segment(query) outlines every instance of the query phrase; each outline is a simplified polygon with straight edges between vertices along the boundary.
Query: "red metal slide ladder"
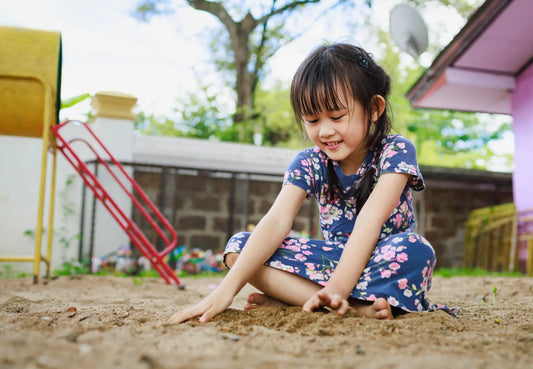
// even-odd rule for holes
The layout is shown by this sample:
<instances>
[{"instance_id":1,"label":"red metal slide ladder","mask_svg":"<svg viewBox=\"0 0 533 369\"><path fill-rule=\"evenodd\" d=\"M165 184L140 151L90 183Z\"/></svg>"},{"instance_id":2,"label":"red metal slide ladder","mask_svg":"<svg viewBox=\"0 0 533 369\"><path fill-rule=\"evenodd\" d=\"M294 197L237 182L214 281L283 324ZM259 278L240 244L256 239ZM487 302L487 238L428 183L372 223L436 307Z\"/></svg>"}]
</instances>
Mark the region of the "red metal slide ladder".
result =
<instances>
[{"instance_id":1,"label":"red metal slide ladder","mask_svg":"<svg viewBox=\"0 0 533 369\"><path fill-rule=\"evenodd\" d=\"M144 257L148 259L153 267L168 284L175 283L181 290L184 286L163 258L177 246L177 233L164 216L130 175L126 172L124 168L112 155L86 123L75 121L67 121L60 124L51 126L51 130L57 139L56 143L57 147L78 173L87 187L91 189L95 196L104 206L129 237L131 241ZM156 232L165 245L164 251L158 252L136 223L118 206L116 202L104 188L101 182L76 153L71 146L72 142L82 142L95 154L97 162L102 165L131 200L133 204ZM85 127L90 136L108 157L104 159L93 146L85 139L75 138L68 141L59 133L62 128L71 123L78 123ZM117 174L116 169L123 178L122 181ZM112 164L116 170L111 169ZM127 189L131 184L131 190Z\"/></svg>"}]
</instances>

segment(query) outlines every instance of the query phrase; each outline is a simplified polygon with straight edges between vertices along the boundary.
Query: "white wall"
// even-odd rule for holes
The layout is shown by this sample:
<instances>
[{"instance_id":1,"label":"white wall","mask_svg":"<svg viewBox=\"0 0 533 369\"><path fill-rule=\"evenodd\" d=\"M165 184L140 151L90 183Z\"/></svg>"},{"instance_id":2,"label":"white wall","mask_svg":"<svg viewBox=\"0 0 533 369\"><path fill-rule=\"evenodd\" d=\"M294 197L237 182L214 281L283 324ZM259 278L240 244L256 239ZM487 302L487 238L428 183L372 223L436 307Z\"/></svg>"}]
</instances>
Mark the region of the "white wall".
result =
<instances>
[{"instance_id":1,"label":"white wall","mask_svg":"<svg viewBox=\"0 0 533 369\"><path fill-rule=\"evenodd\" d=\"M27 231L35 232L37 223L41 165L42 139L8 136L0 136L0 229L2 236L0 240L0 256L33 256L35 245L34 235L25 235ZM73 207L74 214L64 218L61 208L64 204L60 196L56 196L55 219L64 223L60 226L63 237L70 238L77 233L77 223L79 223L79 204ZM66 186L67 177L74 173L67 162L59 157L57 169L56 185L57 193L68 191L70 195L80 193L81 179L76 176L71 186ZM42 255L46 253L46 242L48 222L50 183L50 176L52 169L52 155L48 154L48 177L47 181L44 219L43 226L46 230L43 234ZM55 266L62 264L60 259L67 260L75 256L77 245L72 241L69 249L54 247L53 256ZM0 272L4 269L6 264L12 265L12 269L30 273L33 269L33 263L19 262L0 263ZM55 238L58 239L59 227L56 227ZM42 263L41 271L46 267Z\"/></svg>"},{"instance_id":2,"label":"white wall","mask_svg":"<svg viewBox=\"0 0 533 369\"><path fill-rule=\"evenodd\" d=\"M11 136L0 136L0 229L2 236L0 240L0 256L34 256L35 235L25 235L27 231L36 232L40 182L42 139ZM58 150L57 159L56 192L54 212L54 233L52 253L52 270L61 267L63 262L78 259L81 209L81 201L83 180ZM132 161L133 122L128 120L103 118L98 117L90 126L97 136L118 160ZM94 249L94 256L109 254L121 245L129 243L129 239L102 205L98 204L96 210ZM131 202L110 176L102 171L100 181L126 215L131 217ZM42 254L46 255L49 197L51 191L52 155L48 153L48 163L44 218L43 225L45 229L42 242ZM73 138L82 138L90 142L93 147L98 147L88 132L83 126L73 123L60 130L60 134L68 141ZM33 269L33 262L0 262L0 273L8 264L13 271L31 273ZM83 161L93 159L94 155L85 144L78 142L70 145ZM46 266L41 263L41 275L45 274ZM86 214L92 211L88 200ZM89 234L84 239L88 240Z\"/></svg>"},{"instance_id":3,"label":"white wall","mask_svg":"<svg viewBox=\"0 0 533 369\"><path fill-rule=\"evenodd\" d=\"M252 145L180 138L145 136L134 134L132 120L98 117L89 126L118 161L171 165L189 167L277 174L281 175L298 150L265 147ZM0 136L0 230L2 234L0 242L0 256L17 255L34 255L34 238L23 234L28 230L35 230L37 218L42 140L22 137ZM62 154L58 153L58 166L56 182L55 228L52 255L52 270L59 268L64 261L70 261L78 258L79 242L75 236L80 234L81 202L83 182ZM94 256L101 256L115 251L120 245L129 244L129 239L105 208L97 202L95 222ZM132 204L123 191L117 188L110 176L99 170L100 181L126 214L131 215ZM92 210L92 194L87 188L85 208L84 253L88 253L90 221ZM80 138L89 139L88 133L82 126L71 124L59 131L65 139ZM95 157L81 142L71 144L82 160L90 160ZM31 273L34 263L9 262L13 269ZM60 242L62 238L70 240L68 248ZM65 213L64 206L73 211L71 215ZM44 254L46 245L45 233L42 244ZM43 226L47 228L47 207ZM49 175L51 172L51 155L49 155ZM41 263L41 275L46 267ZM131 168L126 170L131 176ZM5 263L0 263L0 271ZM72 181L69 186L67 180Z\"/></svg>"},{"instance_id":4,"label":"white wall","mask_svg":"<svg viewBox=\"0 0 533 369\"><path fill-rule=\"evenodd\" d=\"M118 162L131 162L133 155L132 151L133 143L133 122L121 119L114 119L98 117L92 126L93 131L98 138ZM101 203L97 202L94 232L94 248L93 255L97 257L108 254L116 250L120 245L129 245L129 238L117 222L105 208ZM131 217L132 211L132 205L131 201L124 190L119 187L111 175L105 170L103 166L99 166L98 176L102 185L119 208L127 217ZM128 191L131 191L131 186L127 180L115 167L114 172L123 183ZM84 244L89 245L88 239L91 235L87 233L83 235L86 241ZM126 173L131 177L132 173L132 168L125 168ZM103 159L108 158L107 154L101 153ZM92 210L90 206L87 206L87 212ZM88 201L85 206L90 205ZM85 223L89 225L90 221Z\"/></svg>"}]
</instances>

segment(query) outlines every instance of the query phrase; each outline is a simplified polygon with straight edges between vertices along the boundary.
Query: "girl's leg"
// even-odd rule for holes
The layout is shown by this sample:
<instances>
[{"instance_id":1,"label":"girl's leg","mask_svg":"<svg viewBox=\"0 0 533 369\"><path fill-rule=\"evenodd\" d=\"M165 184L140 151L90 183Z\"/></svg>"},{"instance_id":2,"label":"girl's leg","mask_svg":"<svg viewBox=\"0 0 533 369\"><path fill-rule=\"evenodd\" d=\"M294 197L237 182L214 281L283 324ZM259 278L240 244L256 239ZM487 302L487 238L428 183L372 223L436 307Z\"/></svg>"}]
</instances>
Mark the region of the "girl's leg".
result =
<instances>
[{"instance_id":1,"label":"girl's leg","mask_svg":"<svg viewBox=\"0 0 533 369\"><path fill-rule=\"evenodd\" d=\"M316 283L297 275L267 266L263 265L255 275L248 281L265 295L254 293L248 296L247 303L245 308L251 309L263 306L268 306L286 304L288 305L301 306L310 298L315 294L320 291L323 287ZM367 303L360 300L350 299L350 304L358 316L380 319L393 319L390 304L383 298L379 298L372 303ZM238 253L228 253L225 260L228 267L232 267L238 257Z\"/></svg>"},{"instance_id":2,"label":"girl's leg","mask_svg":"<svg viewBox=\"0 0 533 369\"><path fill-rule=\"evenodd\" d=\"M252 304L262 305L263 301L268 305L279 304L302 306L308 299L319 291L322 287L315 283L300 276L264 265L252 277L249 283L265 294L264 299L257 296L260 294L252 294L255 298L249 296ZM238 257L238 253L227 253L225 261L226 265L231 268Z\"/></svg>"}]
</instances>

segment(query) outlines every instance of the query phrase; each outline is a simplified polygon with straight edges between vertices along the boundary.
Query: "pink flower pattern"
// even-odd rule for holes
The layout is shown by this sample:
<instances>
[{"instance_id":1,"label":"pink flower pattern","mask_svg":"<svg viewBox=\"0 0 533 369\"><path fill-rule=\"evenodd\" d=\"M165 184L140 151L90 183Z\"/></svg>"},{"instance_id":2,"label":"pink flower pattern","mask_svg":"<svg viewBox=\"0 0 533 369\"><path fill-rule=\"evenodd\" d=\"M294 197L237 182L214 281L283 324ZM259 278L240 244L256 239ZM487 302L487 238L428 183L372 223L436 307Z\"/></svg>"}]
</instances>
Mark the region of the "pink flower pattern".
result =
<instances>
[{"instance_id":1,"label":"pink flower pattern","mask_svg":"<svg viewBox=\"0 0 533 369\"><path fill-rule=\"evenodd\" d=\"M436 261L434 250L426 239L414 231L416 225L412 203L412 190L419 191L425 187L417 162L415 148L410 141L399 135L388 135L382 143L382 151L378 153L370 151L355 175L344 175L337 162L332 161L337 175L345 191L345 196L328 202L327 163L329 159L326 154L316 147L301 151L290 165L285 174L284 184L296 185L306 191L309 197L314 197L318 206L320 217L320 225L325 240L316 240L288 237L265 264L272 267L302 276L313 281L322 286L326 285L336 266L357 218L354 196L357 184L364 173L371 167L375 168L375 182L383 173L406 173L410 175L410 179L389 219L383 225L378 242L368 263L351 294L352 298L370 301L382 296L393 306L406 311L422 311L442 309L454 315L459 311L442 305L431 305L426 297L431 285L432 274ZM241 252L250 234L245 231L233 236L227 243L226 252Z\"/></svg>"}]
</instances>

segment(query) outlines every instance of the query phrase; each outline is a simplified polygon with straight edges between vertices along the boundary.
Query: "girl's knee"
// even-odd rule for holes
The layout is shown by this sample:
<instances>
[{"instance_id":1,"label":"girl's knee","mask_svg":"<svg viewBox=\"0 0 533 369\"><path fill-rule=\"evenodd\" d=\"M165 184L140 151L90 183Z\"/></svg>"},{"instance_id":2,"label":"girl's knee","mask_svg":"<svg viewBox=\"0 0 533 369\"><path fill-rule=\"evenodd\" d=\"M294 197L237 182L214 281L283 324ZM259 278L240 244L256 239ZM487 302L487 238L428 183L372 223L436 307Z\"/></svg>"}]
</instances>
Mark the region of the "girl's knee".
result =
<instances>
[{"instance_id":1,"label":"girl's knee","mask_svg":"<svg viewBox=\"0 0 533 369\"><path fill-rule=\"evenodd\" d=\"M230 252L226 254L224 259L224 263L228 269L231 269L232 267L235 263L239 255L239 254L234 252Z\"/></svg>"}]
</instances>

